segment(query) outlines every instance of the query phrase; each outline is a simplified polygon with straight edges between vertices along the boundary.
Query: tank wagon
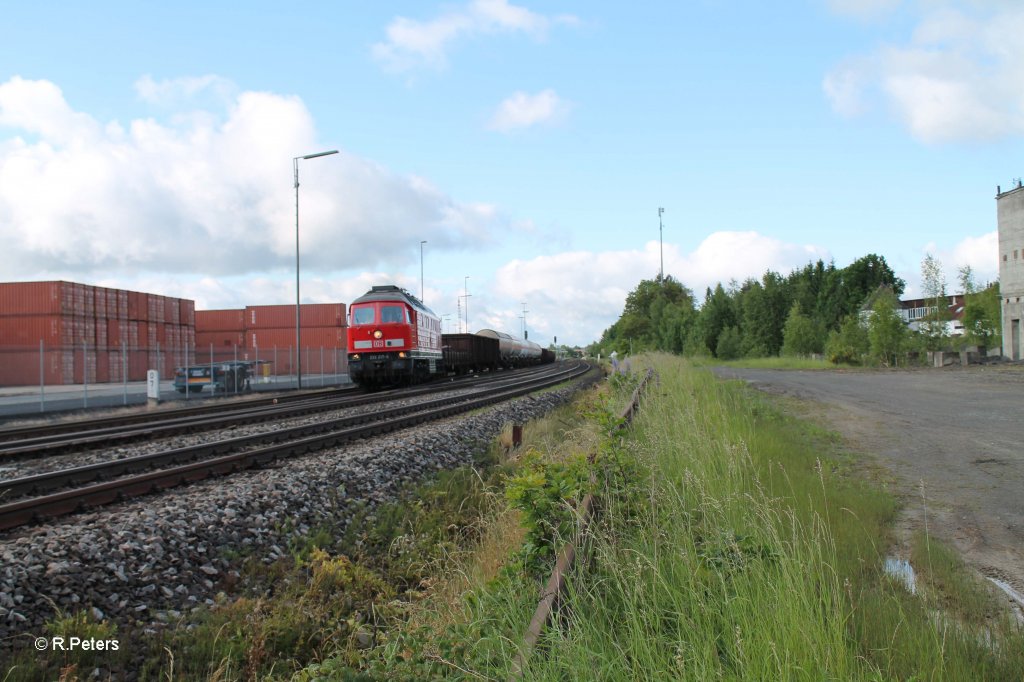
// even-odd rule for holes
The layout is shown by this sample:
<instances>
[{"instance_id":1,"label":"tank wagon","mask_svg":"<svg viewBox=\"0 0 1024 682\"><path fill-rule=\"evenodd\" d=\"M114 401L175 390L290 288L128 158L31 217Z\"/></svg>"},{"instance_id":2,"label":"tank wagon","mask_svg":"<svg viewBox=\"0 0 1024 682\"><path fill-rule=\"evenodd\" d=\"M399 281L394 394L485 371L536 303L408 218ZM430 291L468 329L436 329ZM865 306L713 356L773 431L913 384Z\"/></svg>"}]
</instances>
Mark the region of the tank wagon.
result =
<instances>
[{"instance_id":1,"label":"tank wagon","mask_svg":"<svg viewBox=\"0 0 1024 682\"><path fill-rule=\"evenodd\" d=\"M537 344L527 340L516 338L506 333L488 329L482 329L476 333L479 336L497 339L501 365L508 368L539 364L542 356L542 348Z\"/></svg>"}]
</instances>

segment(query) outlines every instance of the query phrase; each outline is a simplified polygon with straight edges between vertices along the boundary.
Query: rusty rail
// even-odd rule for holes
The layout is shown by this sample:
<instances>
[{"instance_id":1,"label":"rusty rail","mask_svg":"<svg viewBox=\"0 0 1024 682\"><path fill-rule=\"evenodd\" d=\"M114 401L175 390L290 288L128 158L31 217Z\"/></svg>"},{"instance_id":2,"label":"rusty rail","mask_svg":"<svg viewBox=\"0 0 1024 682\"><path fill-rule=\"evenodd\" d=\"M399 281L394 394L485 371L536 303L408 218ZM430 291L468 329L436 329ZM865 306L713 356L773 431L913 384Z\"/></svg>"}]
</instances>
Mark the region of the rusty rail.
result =
<instances>
[{"instance_id":1,"label":"rusty rail","mask_svg":"<svg viewBox=\"0 0 1024 682\"><path fill-rule=\"evenodd\" d=\"M513 662L513 669L510 679L517 680L521 678L531 655L544 630L556 611L566 588L569 575L579 551L575 542L570 541L566 543L558 554L556 564L546 584L537 607L523 638L523 645ZM632 422L639 405L641 395L654 375L653 370L649 368L633 393L631 399L619 416L619 423L611 430L613 434L628 427ZM579 535L583 536L595 514L597 499L592 493L588 493L580 504L579 523ZM587 459L593 464L595 454L591 453ZM595 474L591 472L591 482L595 483Z\"/></svg>"}]
</instances>

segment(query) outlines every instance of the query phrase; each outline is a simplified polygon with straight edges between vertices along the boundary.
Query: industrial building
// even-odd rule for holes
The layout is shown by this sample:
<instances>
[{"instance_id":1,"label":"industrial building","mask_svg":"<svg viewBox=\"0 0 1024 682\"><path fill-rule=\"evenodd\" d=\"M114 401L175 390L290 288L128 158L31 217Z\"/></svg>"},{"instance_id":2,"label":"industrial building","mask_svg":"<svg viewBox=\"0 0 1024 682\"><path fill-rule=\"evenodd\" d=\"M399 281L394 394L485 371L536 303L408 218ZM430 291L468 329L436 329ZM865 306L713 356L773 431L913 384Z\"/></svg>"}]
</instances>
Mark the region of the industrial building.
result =
<instances>
[{"instance_id":1,"label":"industrial building","mask_svg":"<svg viewBox=\"0 0 1024 682\"><path fill-rule=\"evenodd\" d=\"M999 257L999 277L1001 297L1002 337L1002 353L1005 358L1016 361L1024 359L1024 274L1024 188L1020 180L1016 180L1012 189L1004 192L997 186L997 208Z\"/></svg>"}]
</instances>

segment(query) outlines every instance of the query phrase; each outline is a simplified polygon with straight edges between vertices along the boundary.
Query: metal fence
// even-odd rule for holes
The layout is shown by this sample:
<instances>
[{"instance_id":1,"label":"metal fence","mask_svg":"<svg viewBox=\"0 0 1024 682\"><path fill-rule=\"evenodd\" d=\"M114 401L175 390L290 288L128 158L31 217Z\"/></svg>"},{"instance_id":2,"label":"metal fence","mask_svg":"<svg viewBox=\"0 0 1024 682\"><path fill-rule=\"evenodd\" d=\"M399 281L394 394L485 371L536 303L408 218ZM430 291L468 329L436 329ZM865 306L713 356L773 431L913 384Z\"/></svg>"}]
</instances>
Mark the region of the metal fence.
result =
<instances>
[{"instance_id":1,"label":"metal fence","mask_svg":"<svg viewBox=\"0 0 1024 682\"><path fill-rule=\"evenodd\" d=\"M89 406L90 390L94 398L101 392L109 396L120 388L124 405L138 400L129 400L129 394L144 393L148 370L159 370L163 390L169 391L177 369L230 361L250 361L254 364L249 386L256 390L295 387L300 366L294 347L246 348L235 345L180 348L167 348L158 343L152 348L106 347L99 349L86 343L73 346L48 346L41 342L36 346L0 346L0 391L8 395L28 396L38 390L40 411L44 411L47 400L47 388L67 387L59 391L50 390L51 401L57 394L66 397L77 392L80 386L82 406ZM302 348L301 369L304 389L347 382L347 360L344 348Z\"/></svg>"}]
</instances>

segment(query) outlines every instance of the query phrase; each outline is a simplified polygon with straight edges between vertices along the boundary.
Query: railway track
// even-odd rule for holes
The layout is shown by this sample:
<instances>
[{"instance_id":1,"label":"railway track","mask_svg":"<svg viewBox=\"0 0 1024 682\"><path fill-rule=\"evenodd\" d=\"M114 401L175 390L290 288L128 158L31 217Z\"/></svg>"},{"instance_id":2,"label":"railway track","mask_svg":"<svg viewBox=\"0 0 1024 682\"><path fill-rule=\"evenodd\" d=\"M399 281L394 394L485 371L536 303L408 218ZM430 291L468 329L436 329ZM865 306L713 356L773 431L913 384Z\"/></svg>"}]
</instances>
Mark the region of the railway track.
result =
<instances>
[{"instance_id":1,"label":"railway track","mask_svg":"<svg viewBox=\"0 0 1024 682\"><path fill-rule=\"evenodd\" d=\"M156 412L131 413L106 417L91 418L48 424L17 427L0 428L0 446L17 441L43 440L48 437L59 437L86 431L110 428L145 425L207 415L224 414L275 405L283 405L332 399L341 396L350 395L361 392L356 386L340 389L284 393L265 398L254 398L242 401L218 399L198 406L167 409Z\"/></svg>"},{"instance_id":2,"label":"railway track","mask_svg":"<svg viewBox=\"0 0 1024 682\"><path fill-rule=\"evenodd\" d=\"M358 389L348 389L283 396L276 398L168 411L164 413L126 415L117 417L0 431L0 462L15 458L38 457L70 453L99 446L103 447L178 435L201 432L321 413L385 401L398 397L404 398L443 392L464 386L474 379L469 378L445 382L439 382L415 388L367 394ZM486 381L506 381L509 376L498 374Z\"/></svg>"},{"instance_id":3,"label":"railway track","mask_svg":"<svg viewBox=\"0 0 1024 682\"><path fill-rule=\"evenodd\" d=\"M71 514L81 509L95 507L197 481L216 475L223 475L336 446L358 439L481 408L584 375L593 370L584 362L565 367L550 367L524 375L518 374L479 388L471 395L450 396L418 404L276 431L268 434L227 439L202 445L172 450L0 482L0 500L20 495L36 495L0 504L0 529L9 529L36 521Z\"/></svg>"}]
</instances>

